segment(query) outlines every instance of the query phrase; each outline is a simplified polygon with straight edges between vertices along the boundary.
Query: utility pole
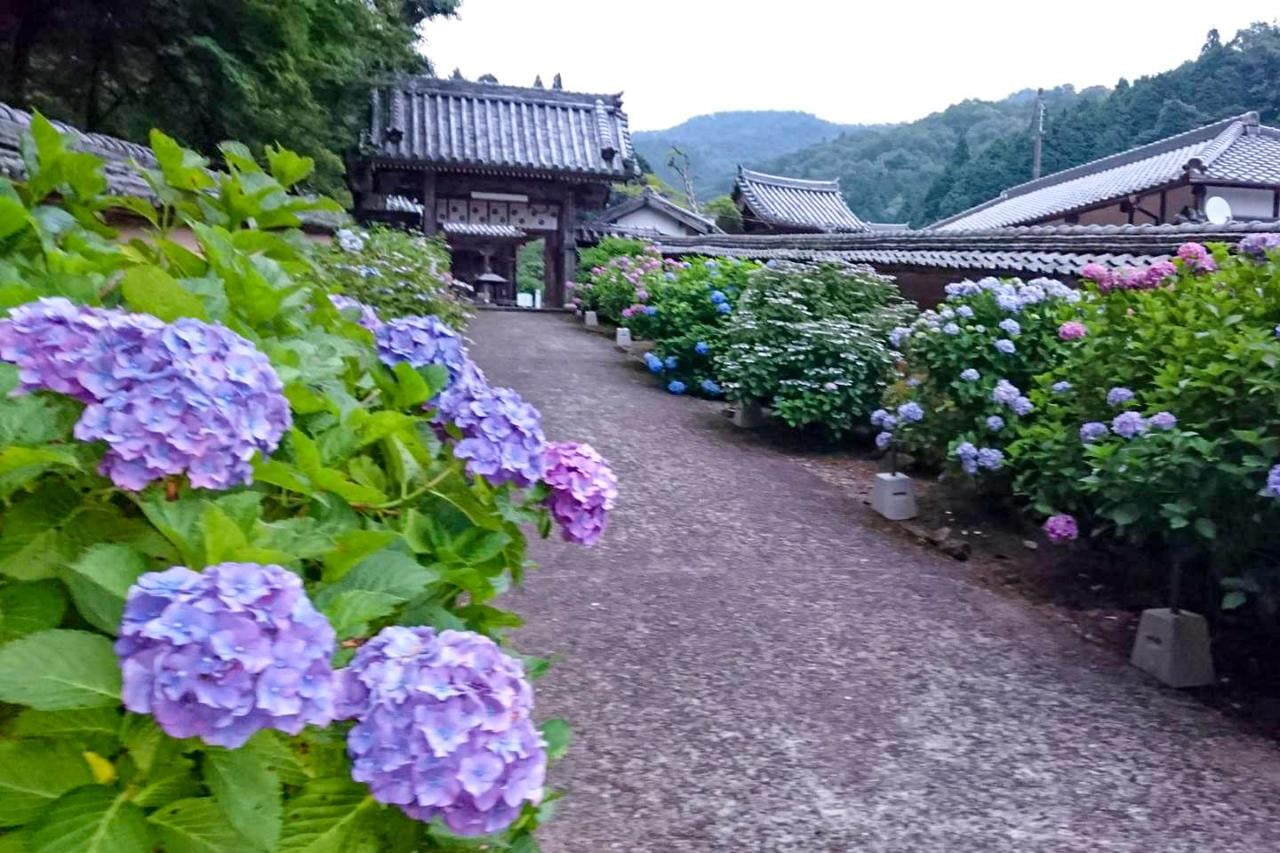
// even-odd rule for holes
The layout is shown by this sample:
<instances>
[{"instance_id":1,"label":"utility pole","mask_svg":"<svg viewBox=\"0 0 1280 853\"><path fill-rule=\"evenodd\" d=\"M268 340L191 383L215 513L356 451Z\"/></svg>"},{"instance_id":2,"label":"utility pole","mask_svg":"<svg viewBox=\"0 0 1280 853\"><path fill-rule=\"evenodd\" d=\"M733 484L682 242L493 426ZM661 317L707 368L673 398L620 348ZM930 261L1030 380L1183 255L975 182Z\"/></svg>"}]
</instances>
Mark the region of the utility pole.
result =
<instances>
[{"instance_id":1,"label":"utility pole","mask_svg":"<svg viewBox=\"0 0 1280 853\"><path fill-rule=\"evenodd\" d=\"M695 196L690 171L690 161L688 156L677 147L673 145L671 149L671 155L668 161L668 165L680 176L690 211L696 213L700 212Z\"/></svg>"},{"instance_id":2,"label":"utility pole","mask_svg":"<svg viewBox=\"0 0 1280 853\"><path fill-rule=\"evenodd\" d=\"M1042 166L1042 145L1044 133L1044 119L1045 109L1044 88L1039 88L1037 93L1035 118L1033 124L1033 159L1031 179L1034 180L1040 177Z\"/></svg>"}]
</instances>

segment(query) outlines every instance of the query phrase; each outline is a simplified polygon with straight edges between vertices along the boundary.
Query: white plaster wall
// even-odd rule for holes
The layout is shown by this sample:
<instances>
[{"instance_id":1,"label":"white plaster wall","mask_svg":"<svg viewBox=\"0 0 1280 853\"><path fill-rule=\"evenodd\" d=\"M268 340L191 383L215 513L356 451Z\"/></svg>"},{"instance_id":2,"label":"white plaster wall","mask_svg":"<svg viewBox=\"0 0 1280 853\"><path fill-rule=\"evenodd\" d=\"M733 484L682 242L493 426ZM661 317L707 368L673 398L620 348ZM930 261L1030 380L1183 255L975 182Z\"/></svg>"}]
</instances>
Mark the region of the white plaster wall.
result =
<instances>
[{"instance_id":1,"label":"white plaster wall","mask_svg":"<svg viewBox=\"0 0 1280 853\"><path fill-rule=\"evenodd\" d=\"M1271 219L1273 214L1274 193L1270 190L1233 187L1217 187L1211 186L1207 188L1206 199L1215 196L1223 197L1231 206L1233 218L1260 219Z\"/></svg>"},{"instance_id":2,"label":"white plaster wall","mask_svg":"<svg viewBox=\"0 0 1280 853\"><path fill-rule=\"evenodd\" d=\"M673 218L651 208L645 207L621 217L617 220L618 224L655 230L663 234L676 236L687 235L692 233L686 226Z\"/></svg>"}]
</instances>

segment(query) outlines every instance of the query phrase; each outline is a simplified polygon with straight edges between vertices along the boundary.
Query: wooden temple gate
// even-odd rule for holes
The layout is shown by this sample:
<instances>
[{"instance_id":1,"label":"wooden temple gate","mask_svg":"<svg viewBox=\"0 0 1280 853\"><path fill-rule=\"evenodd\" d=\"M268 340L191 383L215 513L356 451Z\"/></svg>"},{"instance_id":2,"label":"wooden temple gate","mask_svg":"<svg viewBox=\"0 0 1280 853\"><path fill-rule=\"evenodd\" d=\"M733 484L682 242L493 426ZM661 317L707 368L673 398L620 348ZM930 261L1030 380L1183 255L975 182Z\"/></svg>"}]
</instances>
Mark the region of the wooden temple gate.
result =
<instances>
[{"instance_id":1,"label":"wooden temple gate","mask_svg":"<svg viewBox=\"0 0 1280 853\"><path fill-rule=\"evenodd\" d=\"M606 207L610 185L639 175L620 95L575 94L558 88L516 87L454 79L412 77L373 91L370 128L348 161L348 179L354 198L354 214L359 222L389 222L420 227L427 236L442 232L454 253L454 274L496 302L514 301L516 249L528 240L545 239L544 306L557 307L565 303L565 284L577 269L575 229L581 219Z\"/></svg>"}]
</instances>

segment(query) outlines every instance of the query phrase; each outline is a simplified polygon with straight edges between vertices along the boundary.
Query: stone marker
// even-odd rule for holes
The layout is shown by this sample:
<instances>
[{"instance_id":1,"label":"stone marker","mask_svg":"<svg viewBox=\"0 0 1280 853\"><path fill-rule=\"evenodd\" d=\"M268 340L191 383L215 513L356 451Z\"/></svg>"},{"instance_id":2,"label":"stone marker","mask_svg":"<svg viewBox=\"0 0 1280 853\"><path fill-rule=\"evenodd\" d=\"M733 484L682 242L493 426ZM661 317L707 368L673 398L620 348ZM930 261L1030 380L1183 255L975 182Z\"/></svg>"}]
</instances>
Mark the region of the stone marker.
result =
<instances>
[{"instance_id":1,"label":"stone marker","mask_svg":"<svg viewBox=\"0 0 1280 853\"><path fill-rule=\"evenodd\" d=\"M762 405L759 400L749 400L747 401L738 401L735 405L733 420L735 426L745 429L757 429L765 425L765 417Z\"/></svg>"},{"instance_id":2,"label":"stone marker","mask_svg":"<svg viewBox=\"0 0 1280 853\"><path fill-rule=\"evenodd\" d=\"M623 327L618 327L615 333L615 343L618 348L626 350L630 348L632 341L630 329Z\"/></svg>"},{"instance_id":3,"label":"stone marker","mask_svg":"<svg viewBox=\"0 0 1280 853\"><path fill-rule=\"evenodd\" d=\"M585 325L589 327L595 327L599 325L596 311L589 310L585 312L584 319Z\"/></svg>"},{"instance_id":4,"label":"stone marker","mask_svg":"<svg viewBox=\"0 0 1280 853\"><path fill-rule=\"evenodd\" d=\"M1214 683L1215 679L1207 623L1203 616L1185 611L1173 612L1170 608L1146 609L1142 615L1131 656L1131 664L1155 677L1166 685L1177 688L1197 687Z\"/></svg>"},{"instance_id":5,"label":"stone marker","mask_svg":"<svg viewBox=\"0 0 1280 853\"><path fill-rule=\"evenodd\" d=\"M917 513L911 478L901 473L877 473L871 496L871 507L887 519L896 521L914 518Z\"/></svg>"}]
</instances>

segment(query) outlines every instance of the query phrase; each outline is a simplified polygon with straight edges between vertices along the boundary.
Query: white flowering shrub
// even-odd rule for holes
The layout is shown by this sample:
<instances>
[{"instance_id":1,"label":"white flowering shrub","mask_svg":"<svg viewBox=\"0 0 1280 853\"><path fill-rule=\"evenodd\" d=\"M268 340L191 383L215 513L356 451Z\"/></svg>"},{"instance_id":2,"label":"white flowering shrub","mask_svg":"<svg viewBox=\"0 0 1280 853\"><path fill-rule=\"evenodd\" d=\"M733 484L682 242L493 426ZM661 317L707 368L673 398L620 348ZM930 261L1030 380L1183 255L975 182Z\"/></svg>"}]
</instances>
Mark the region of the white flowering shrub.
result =
<instances>
[{"instance_id":1,"label":"white flowering shrub","mask_svg":"<svg viewBox=\"0 0 1280 853\"><path fill-rule=\"evenodd\" d=\"M865 421L881 397L899 354L888 344L891 330L908 322L915 312L890 279L866 269L837 265L809 266L774 263L751 274L725 331L714 364L728 398L741 401L760 400L791 427L818 426L835 439Z\"/></svg>"}]
</instances>

